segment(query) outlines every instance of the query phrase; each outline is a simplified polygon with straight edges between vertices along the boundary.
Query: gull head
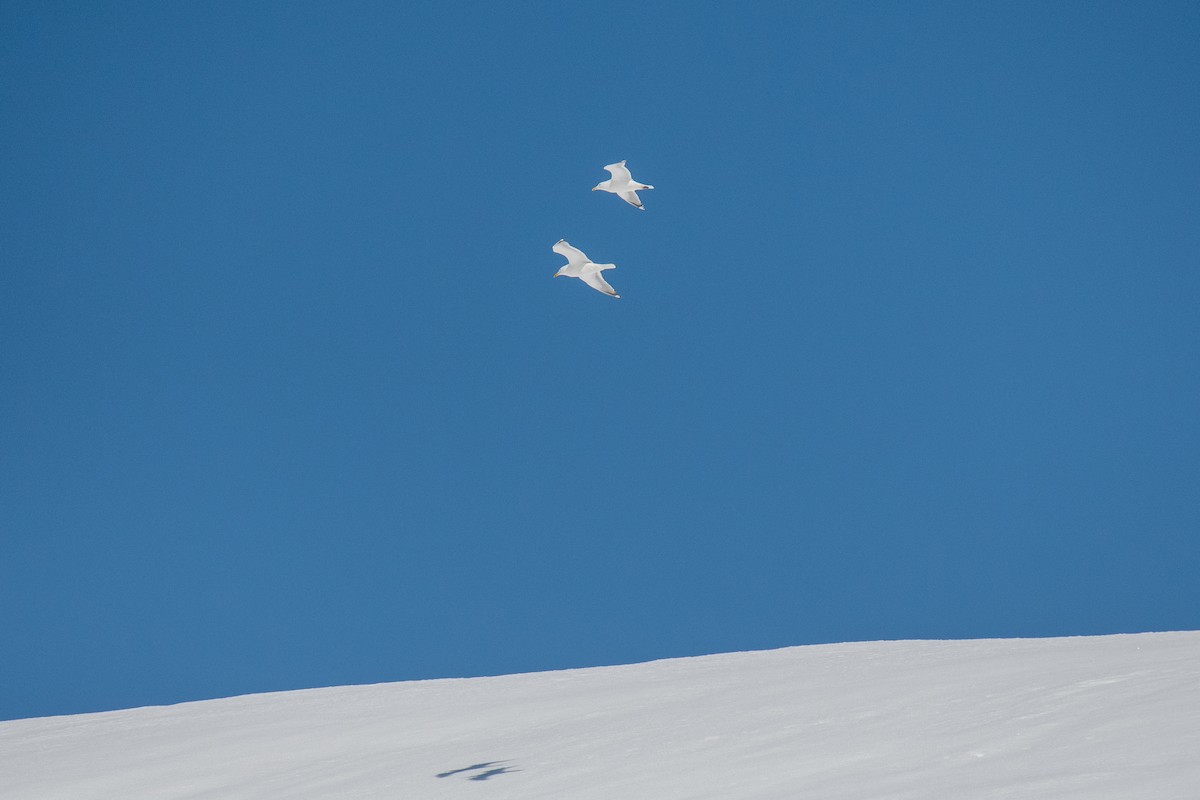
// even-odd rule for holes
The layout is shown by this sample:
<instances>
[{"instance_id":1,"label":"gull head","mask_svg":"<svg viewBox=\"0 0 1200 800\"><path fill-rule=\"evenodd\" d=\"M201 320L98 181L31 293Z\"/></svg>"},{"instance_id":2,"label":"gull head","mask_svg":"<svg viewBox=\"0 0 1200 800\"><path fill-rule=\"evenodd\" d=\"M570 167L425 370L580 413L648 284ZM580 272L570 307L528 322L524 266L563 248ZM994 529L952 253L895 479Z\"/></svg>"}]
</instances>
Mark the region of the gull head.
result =
<instances>
[{"instance_id":1,"label":"gull head","mask_svg":"<svg viewBox=\"0 0 1200 800\"><path fill-rule=\"evenodd\" d=\"M601 183L594 187L593 187L591 191L603 190L604 186L603 187L603 183Z\"/></svg>"}]
</instances>

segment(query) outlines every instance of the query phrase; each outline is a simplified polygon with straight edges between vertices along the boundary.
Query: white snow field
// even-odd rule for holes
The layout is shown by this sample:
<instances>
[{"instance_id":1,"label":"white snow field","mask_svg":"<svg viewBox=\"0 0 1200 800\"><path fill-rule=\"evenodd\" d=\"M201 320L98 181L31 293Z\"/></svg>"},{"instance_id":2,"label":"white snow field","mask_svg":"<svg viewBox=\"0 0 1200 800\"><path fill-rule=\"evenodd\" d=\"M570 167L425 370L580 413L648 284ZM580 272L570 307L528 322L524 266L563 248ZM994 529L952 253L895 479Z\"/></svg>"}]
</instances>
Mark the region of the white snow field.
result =
<instances>
[{"instance_id":1,"label":"white snow field","mask_svg":"<svg viewBox=\"0 0 1200 800\"><path fill-rule=\"evenodd\" d=\"M661 661L635 665L471 679L440 680L284 692L113 712L0 722L0 796L6 800L170 800L174 798L307 798L597 800L669 800L673 798L749 798L833 800L1035 798L1106 800L1200 799L1200 631L1050 639L878 642L812 646Z\"/></svg>"}]
</instances>

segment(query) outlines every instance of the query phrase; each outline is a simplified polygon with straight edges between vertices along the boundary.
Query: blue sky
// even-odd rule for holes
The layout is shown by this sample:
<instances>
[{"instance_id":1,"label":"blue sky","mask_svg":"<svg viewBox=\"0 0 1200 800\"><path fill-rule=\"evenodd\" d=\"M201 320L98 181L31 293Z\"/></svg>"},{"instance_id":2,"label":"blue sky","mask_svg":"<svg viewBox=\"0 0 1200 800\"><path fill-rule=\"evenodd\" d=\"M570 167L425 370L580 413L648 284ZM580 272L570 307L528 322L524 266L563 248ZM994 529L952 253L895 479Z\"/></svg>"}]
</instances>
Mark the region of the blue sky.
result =
<instances>
[{"instance_id":1,"label":"blue sky","mask_svg":"<svg viewBox=\"0 0 1200 800\"><path fill-rule=\"evenodd\" d=\"M61 714L308 686L505 673L842 640L1073 635L1200 628L1200 8L1192 3L465 4L417 3L6 4L0 10L0 718ZM619 301L553 275L560 237L607 263ZM644 214L592 188L620 158L647 184Z\"/></svg>"}]
</instances>

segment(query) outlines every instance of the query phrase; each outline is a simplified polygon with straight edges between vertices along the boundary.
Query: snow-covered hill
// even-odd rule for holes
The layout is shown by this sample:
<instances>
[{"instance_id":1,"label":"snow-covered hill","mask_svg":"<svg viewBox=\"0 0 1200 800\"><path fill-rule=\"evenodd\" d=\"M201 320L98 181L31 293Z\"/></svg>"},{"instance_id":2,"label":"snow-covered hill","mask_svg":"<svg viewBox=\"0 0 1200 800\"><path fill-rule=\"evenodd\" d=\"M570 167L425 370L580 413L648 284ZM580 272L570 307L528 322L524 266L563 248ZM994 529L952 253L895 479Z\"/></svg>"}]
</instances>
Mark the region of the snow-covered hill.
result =
<instances>
[{"instance_id":1,"label":"snow-covered hill","mask_svg":"<svg viewBox=\"0 0 1200 800\"><path fill-rule=\"evenodd\" d=\"M1200 799L1200 631L1034 640L908 641L824 645L663 661L637 665L485 678L385 684L268 694L124 711L0 723L0 796L6 800L170 800L174 798L307 798L595 800L669 800L673 798L758 798L839 800L1029 798L1107 800Z\"/></svg>"}]
</instances>

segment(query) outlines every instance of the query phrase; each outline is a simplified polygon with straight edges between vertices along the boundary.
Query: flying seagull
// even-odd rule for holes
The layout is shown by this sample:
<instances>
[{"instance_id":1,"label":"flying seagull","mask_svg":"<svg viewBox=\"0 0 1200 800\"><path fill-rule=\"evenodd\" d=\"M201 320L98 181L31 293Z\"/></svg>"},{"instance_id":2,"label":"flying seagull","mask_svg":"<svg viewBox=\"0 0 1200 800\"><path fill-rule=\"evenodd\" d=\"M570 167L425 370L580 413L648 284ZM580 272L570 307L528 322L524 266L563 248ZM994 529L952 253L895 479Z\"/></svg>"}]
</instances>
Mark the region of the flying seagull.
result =
<instances>
[{"instance_id":1,"label":"flying seagull","mask_svg":"<svg viewBox=\"0 0 1200 800\"><path fill-rule=\"evenodd\" d=\"M606 282L602 275L602 271L616 268L616 264L597 264L591 261L583 252L569 244L564 240L560 239L552 248L554 252L567 258L568 262L555 273L554 277L575 277L579 278L590 287L615 298L619 298L612 286Z\"/></svg>"},{"instance_id":2,"label":"flying seagull","mask_svg":"<svg viewBox=\"0 0 1200 800\"><path fill-rule=\"evenodd\" d=\"M593 187L592 191L606 191L617 195L626 202L643 211L644 207L636 192L640 190L654 189L653 186L639 183L632 180L631 174L625 165L625 160L603 167L613 176L608 180L604 181Z\"/></svg>"}]
</instances>

